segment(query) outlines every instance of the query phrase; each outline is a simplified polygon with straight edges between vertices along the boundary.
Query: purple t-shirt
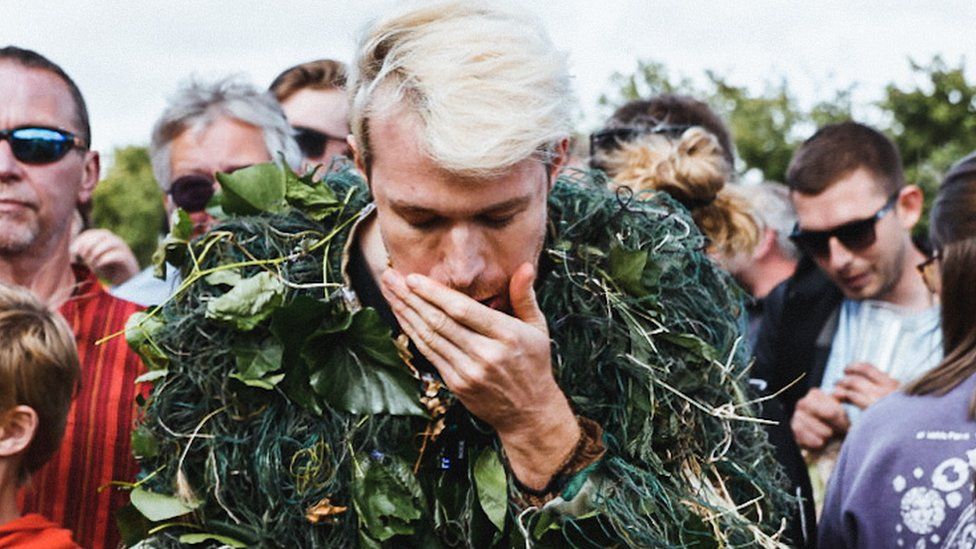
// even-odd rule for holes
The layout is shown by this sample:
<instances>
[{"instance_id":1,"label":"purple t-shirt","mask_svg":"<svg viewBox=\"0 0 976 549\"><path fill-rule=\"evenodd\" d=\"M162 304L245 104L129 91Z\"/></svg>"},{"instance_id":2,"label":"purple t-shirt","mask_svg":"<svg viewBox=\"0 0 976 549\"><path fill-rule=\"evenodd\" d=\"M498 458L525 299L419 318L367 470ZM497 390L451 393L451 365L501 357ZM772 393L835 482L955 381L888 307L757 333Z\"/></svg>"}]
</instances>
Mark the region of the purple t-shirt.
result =
<instances>
[{"instance_id":1,"label":"purple t-shirt","mask_svg":"<svg viewBox=\"0 0 976 549\"><path fill-rule=\"evenodd\" d=\"M830 481L818 531L819 548L976 548L976 507L974 503L974 471L976 467L976 422L969 419L969 406L976 389L976 374L943 396L909 396L899 391L881 400L865 412L846 438Z\"/></svg>"}]
</instances>

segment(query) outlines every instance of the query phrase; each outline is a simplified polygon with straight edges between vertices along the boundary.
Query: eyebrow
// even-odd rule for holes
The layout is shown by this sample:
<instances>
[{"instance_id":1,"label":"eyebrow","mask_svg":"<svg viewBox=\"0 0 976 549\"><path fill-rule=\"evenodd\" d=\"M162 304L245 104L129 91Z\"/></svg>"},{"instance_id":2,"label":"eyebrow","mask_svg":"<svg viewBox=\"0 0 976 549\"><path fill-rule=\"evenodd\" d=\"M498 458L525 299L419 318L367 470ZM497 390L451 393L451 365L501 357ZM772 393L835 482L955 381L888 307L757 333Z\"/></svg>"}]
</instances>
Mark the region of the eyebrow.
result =
<instances>
[{"instance_id":1,"label":"eyebrow","mask_svg":"<svg viewBox=\"0 0 976 549\"><path fill-rule=\"evenodd\" d=\"M500 212L511 211L516 212L526 208L533 198L529 195L525 195L500 202L489 206L472 214L476 216ZM392 209L401 215L414 216L443 216L442 212L404 201L391 198L390 203Z\"/></svg>"}]
</instances>

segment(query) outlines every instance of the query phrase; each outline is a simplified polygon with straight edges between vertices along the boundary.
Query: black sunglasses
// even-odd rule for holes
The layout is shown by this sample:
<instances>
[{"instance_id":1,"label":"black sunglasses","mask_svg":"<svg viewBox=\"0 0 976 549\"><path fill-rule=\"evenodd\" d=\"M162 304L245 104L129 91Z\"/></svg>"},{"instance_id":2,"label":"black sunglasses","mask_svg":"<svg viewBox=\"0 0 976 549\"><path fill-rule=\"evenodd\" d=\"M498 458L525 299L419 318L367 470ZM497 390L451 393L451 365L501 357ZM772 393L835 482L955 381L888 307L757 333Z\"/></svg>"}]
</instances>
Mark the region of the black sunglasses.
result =
<instances>
[{"instance_id":1,"label":"black sunglasses","mask_svg":"<svg viewBox=\"0 0 976 549\"><path fill-rule=\"evenodd\" d=\"M18 161L29 164L44 164L56 162L62 158L73 148L83 150L87 148L83 141L72 133L54 128L38 126L23 126L6 130L0 130L0 141L5 140L9 142L14 156Z\"/></svg>"},{"instance_id":2,"label":"black sunglasses","mask_svg":"<svg viewBox=\"0 0 976 549\"><path fill-rule=\"evenodd\" d=\"M293 128L295 132L294 137L302 153L305 158L316 158L322 156L329 141L330 140L346 143L345 138L335 136L306 127L294 126ZM346 150L343 154L348 157L348 153Z\"/></svg>"},{"instance_id":3,"label":"black sunglasses","mask_svg":"<svg viewBox=\"0 0 976 549\"><path fill-rule=\"evenodd\" d=\"M692 126L664 123L655 120L653 124L649 124L636 127L623 127L603 129L590 135L590 158L593 159L598 151L608 151L620 148L621 144L632 140L642 135L655 134L665 135L672 138L679 137Z\"/></svg>"},{"instance_id":4,"label":"black sunglasses","mask_svg":"<svg viewBox=\"0 0 976 549\"><path fill-rule=\"evenodd\" d=\"M175 205L189 213L203 211L214 193L214 179L203 175L186 175L174 180L170 186L169 192Z\"/></svg>"},{"instance_id":5,"label":"black sunglasses","mask_svg":"<svg viewBox=\"0 0 976 549\"><path fill-rule=\"evenodd\" d=\"M860 251L872 245L877 240L876 223L893 209L901 192L895 191L875 214L865 219L853 221L828 230L820 231L810 231L800 230L798 222L789 237L801 250L814 257L826 257L830 254L829 242L831 238L836 237L841 244L846 248L853 251Z\"/></svg>"}]
</instances>

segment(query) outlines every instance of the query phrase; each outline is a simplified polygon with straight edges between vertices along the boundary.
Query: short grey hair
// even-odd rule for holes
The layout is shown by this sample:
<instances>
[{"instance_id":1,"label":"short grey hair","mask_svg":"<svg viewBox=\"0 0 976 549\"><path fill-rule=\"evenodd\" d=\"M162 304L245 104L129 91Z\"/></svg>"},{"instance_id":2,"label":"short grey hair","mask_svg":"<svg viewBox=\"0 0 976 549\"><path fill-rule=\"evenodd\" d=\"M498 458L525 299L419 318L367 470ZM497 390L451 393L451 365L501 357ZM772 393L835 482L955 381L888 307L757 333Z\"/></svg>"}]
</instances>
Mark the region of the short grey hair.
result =
<instances>
[{"instance_id":1,"label":"short grey hair","mask_svg":"<svg viewBox=\"0 0 976 549\"><path fill-rule=\"evenodd\" d=\"M769 228L775 231L777 244L786 256L796 260L800 259L800 254L795 245L789 237L797 222L797 215L791 200L788 187L780 183L767 181L753 187L749 188L748 195L752 203L754 214L762 230Z\"/></svg>"},{"instance_id":2,"label":"short grey hair","mask_svg":"<svg viewBox=\"0 0 976 549\"><path fill-rule=\"evenodd\" d=\"M233 75L211 83L190 79L171 97L165 110L153 127L150 145L150 156L154 175L163 192L168 192L170 183L170 148L172 141L188 129L206 127L221 117L229 117L257 127L262 131L265 144L270 155L276 162L280 162L280 152L289 168L298 169L301 164L302 155L293 136L293 131L277 101L269 92L260 90L249 83Z\"/></svg>"}]
</instances>

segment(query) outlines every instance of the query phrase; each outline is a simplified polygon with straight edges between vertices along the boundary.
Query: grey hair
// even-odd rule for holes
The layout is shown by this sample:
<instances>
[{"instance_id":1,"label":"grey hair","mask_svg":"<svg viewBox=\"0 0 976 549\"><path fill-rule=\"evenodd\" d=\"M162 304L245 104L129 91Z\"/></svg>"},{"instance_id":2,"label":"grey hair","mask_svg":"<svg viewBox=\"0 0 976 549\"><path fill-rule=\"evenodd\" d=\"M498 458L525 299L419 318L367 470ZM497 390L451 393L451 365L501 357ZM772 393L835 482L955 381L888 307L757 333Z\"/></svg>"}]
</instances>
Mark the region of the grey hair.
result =
<instances>
[{"instance_id":1,"label":"grey hair","mask_svg":"<svg viewBox=\"0 0 976 549\"><path fill-rule=\"evenodd\" d=\"M574 103L566 56L554 47L537 19L518 10L478 0L456 0L432 4L410 5L374 22L363 34L349 80L351 128L369 176L373 145L369 138L369 118L380 118L402 105L420 117L422 141L427 154L441 167L453 173L479 177L498 175L514 164L536 155L548 161L560 140L570 136Z\"/></svg>"},{"instance_id":2,"label":"grey hair","mask_svg":"<svg viewBox=\"0 0 976 549\"><path fill-rule=\"evenodd\" d=\"M153 127L150 145L150 156L154 175L163 192L168 192L170 183L170 147L173 140L190 128L198 129L208 126L220 117L229 117L257 127L262 131L265 144L270 155L276 162L280 162L279 152L289 168L298 169L301 164L302 157L291 128L279 104L269 92L260 90L249 83L234 75L211 83L191 79L180 87L169 100L166 109Z\"/></svg>"},{"instance_id":3,"label":"grey hair","mask_svg":"<svg viewBox=\"0 0 976 549\"><path fill-rule=\"evenodd\" d=\"M750 188L748 194L752 203L755 216L762 229L769 228L776 232L776 242L786 256L799 261L800 254L796 247L789 237L797 221L797 215L791 200L788 187L780 183L767 181Z\"/></svg>"}]
</instances>

